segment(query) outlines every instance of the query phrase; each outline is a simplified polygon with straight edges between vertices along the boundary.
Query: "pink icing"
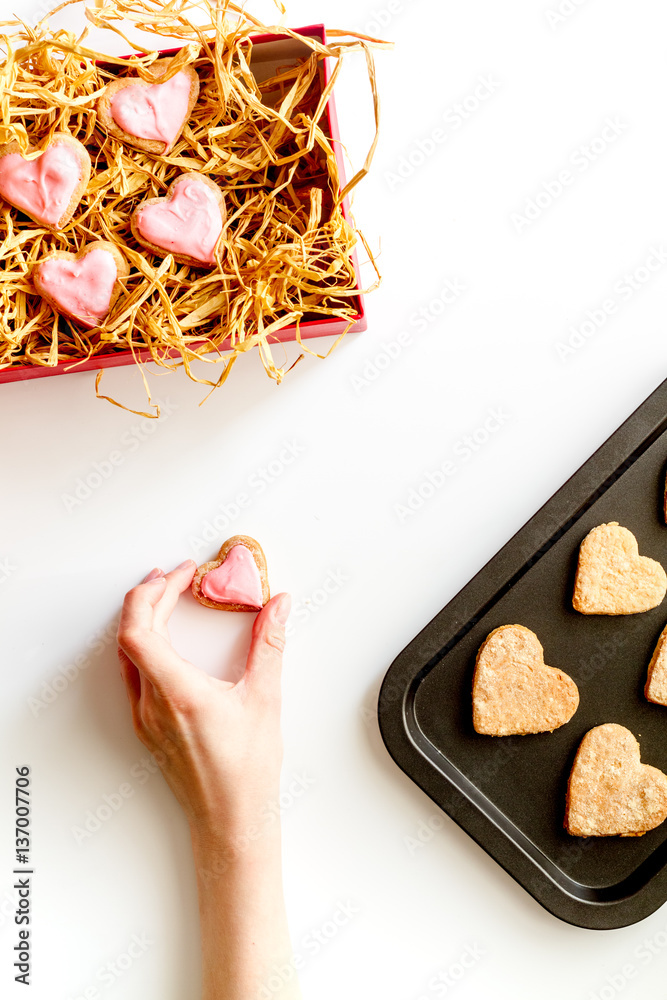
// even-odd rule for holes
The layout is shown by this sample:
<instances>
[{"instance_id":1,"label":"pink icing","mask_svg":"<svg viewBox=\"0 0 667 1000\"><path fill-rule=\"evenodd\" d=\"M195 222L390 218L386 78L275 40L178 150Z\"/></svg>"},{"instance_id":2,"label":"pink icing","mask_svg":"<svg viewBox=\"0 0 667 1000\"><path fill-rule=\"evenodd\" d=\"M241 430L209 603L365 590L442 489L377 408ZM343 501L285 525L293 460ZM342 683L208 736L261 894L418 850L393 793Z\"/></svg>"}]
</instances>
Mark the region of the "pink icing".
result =
<instances>
[{"instance_id":1,"label":"pink icing","mask_svg":"<svg viewBox=\"0 0 667 1000\"><path fill-rule=\"evenodd\" d=\"M41 287L58 305L66 313L77 318L85 325L91 328L97 326L105 317L109 311L111 298L117 277L117 266L113 257L107 250L97 247L78 260L71 260L63 258L53 258L40 265L39 274Z\"/></svg>"},{"instance_id":2,"label":"pink icing","mask_svg":"<svg viewBox=\"0 0 667 1000\"><path fill-rule=\"evenodd\" d=\"M191 89L191 78L181 70L174 77L162 84L140 84L128 86L118 90L113 97L110 104L111 117L126 132L139 138L164 142L167 149L171 146L180 133L187 115Z\"/></svg>"},{"instance_id":3,"label":"pink icing","mask_svg":"<svg viewBox=\"0 0 667 1000\"><path fill-rule=\"evenodd\" d=\"M222 230L222 216L220 206L211 189L196 178L187 176L175 183L169 198L143 207L137 214L137 226L142 236L151 243L176 254L187 256L207 264L215 264L215 247Z\"/></svg>"},{"instance_id":4,"label":"pink icing","mask_svg":"<svg viewBox=\"0 0 667 1000\"><path fill-rule=\"evenodd\" d=\"M210 600L220 603L231 603L240 604L259 609L263 604L262 583L258 567L250 550L243 543L232 547L221 565L204 576L201 582L201 592Z\"/></svg>"},{"instance_id":5,"label":"pink icing","mask_svg":"<svg viewBox=\"0 0 667 1000\"><path fill-rule=\"evenodd\" d=\"M68 143L56 142L48 148L36 160L27 160L19 153L12 153L0 158L0 194L13 205L38 220L56 227L68 208L74 193L82 179L82 161Z\"/></svg>"}]
</instances>

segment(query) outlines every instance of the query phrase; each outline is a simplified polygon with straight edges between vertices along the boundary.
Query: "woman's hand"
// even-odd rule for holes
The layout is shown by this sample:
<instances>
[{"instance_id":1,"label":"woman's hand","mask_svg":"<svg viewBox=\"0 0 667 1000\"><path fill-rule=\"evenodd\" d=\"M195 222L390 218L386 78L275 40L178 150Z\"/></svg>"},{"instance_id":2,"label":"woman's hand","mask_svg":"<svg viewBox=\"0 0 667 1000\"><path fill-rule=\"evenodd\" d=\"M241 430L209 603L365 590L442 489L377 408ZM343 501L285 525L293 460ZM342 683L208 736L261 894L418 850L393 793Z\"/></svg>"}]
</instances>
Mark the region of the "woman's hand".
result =
<instances>
[{"instance_id":1,"label":"woman's hand","mask_svg":"<svg viewBox=\"0 0 667 1000\"><path fill-rule=\"evenodd\" d=\"M194 836L219 842L243 836L244 828L256 827L267 804L278 799L282 747L280 731L281 674L286 622L290 607L289 594L277 595L262 609L255 620L245 673L236 684L213 678L184 659L172 648L167 625L180 595L190 586L197 565L190 560L165 575L157 569L126 595L118 632L119 656L137 736L155 756L166 779L184 811Z\"/></svg>"},{"instance_id":2,"label":"woman's hand","mask_svg":"<svg viewBox=\"0 0 667 1000\"><path fill-rule=\"evenodd\" d=\"M127 688L136 734L154 755L190 824L199 891L203 963L203 1000L299 1000L300 994L289 938L282 887L279 813L269 807L278 800L282 751L280 731L280 684L286 620L290 610L290 595L280 593L261 610L255 620L245 673L236 685L213 678L176 654L169 639L168 622L180 595L190 586L196 567L190 560L167 574L157 569L125 596L118 634L120 668Z\"/></svg>"}]
</instances>

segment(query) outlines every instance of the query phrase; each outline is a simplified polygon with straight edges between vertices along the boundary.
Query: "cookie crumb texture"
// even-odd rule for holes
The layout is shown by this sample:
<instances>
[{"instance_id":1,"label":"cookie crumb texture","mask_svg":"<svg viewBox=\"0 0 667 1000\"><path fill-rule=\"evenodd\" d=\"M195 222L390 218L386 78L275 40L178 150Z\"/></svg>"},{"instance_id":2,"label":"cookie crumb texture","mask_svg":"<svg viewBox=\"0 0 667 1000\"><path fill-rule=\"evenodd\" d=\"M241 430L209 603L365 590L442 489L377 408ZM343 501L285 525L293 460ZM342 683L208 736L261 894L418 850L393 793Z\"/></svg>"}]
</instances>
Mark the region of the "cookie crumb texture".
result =
<instances>
[{"instance_id":1,"label":"cookie crumb texture","mask_svg":"<svg viewBox=\"0 0 667 1000\"><path fill-rule=\"evenodd\" d=\"M565 824L568 833L574 836L640 836L660 825L667 816L667 776L657 768L641 763L639 743L630 731L618 724L608 723L590 730L582 740L569 778Z\"/></svg>"},{"instance_id":2,"label":"cookie crumb texture","mask_svg":"<svg viewBox=\"0 0 667 1000\"><path fill-rule=\"evenodd\" d=\"M473 725L477 733L495 736L522 735L552 731L569 721L576 711L579 703L579 693L575 682L561 670L545 665L542 646L534 633L523 625L507 625L494 630L483 643L478 653L473 683Z\"/></svg>"},{"instance_id":3,"label":"cookie crumb texture","mask_svg":"<svg viewBox=\"0 0 667 1000\"><path fill-rule=\"evenodd\" d=\"M641 613L656 607L662 602L667 591L667 576L661 564L650 558L639 555L637 540L630 530L614 522L593 527L581 544L573 597L573 608L583 614L600 614L615 615Z\"/></svg>"},{"instance_id":4,"label":"cookie crumb texture","mask_svg":"<svg viewBox=\"0 0 667 1000\"><path fill-rule=\"evenodd\" d=\"M649 665L645 690L645 696L647 700L656 704L667 706L667 626L661 634Z\"/></svg>"}]
</instances>

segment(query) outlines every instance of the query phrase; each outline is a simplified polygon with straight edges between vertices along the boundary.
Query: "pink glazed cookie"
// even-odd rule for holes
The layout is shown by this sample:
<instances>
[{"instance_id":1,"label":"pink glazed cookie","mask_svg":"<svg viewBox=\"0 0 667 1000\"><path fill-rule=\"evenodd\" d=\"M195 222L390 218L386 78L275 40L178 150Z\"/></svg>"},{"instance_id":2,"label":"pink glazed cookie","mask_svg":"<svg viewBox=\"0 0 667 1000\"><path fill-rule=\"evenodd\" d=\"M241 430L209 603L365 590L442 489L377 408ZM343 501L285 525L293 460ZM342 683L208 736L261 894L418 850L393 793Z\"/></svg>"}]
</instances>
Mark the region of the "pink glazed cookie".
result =
<instances>
[{"instance_id":1,"label":"pink glazed cookie","mask_svg":"<svg viewBox=\"0 0 667 1000\"><path fill-rule=\"evenodd\" d=\"M91 159L84 145L67 133L55 133L46 148L34 159L27 159L21 154L18 142L14 141L0 146L0 197L28 216L39 225L54 231L60 230L70 221L87 188L91 171ZM31 146L28 151L33 154L37 150Z\"/></svg>"},{"instance_id":2,"label":"pink glazed cookie","mask_svg":"<svg viewBox=\"0 0 667 1000\"><path fill-rule=\"evenodd\" d=\"M223 228L226 213L224 196L218 185L204 175L194 172L187 172L180 175L170 186L166 197L149 199L137 207L131 217L131 228L136 240L143 246L162 256L171 253L177 261L199 267L214 267L216 263L215 250Z\"/></svg>"},{"instance_id":3,"label":"pink glazed cookie","mask_svg":"<svg viewBox=\"0 0 667 1000\"><path fill-rule=\"evenodd\" d=\"M180 136L190 116L199 96L199 79L196 70L190 66L186 66L164 83L158 82L164 77L172 63L172 58L158 59L148 70L152 82L147 82L138 77L122 78L109 83L97 103L98 122L108 134L140 150L156 155L165 155L170 152Z\"/></svg>"},{"instance_id":4,"label":"pink glazed cookie","mask_svg":"<svg viewBox=\"0 0 667 1000\"><path fill-rule=\"evenodd\" d=\"M197 569L192 584L192 593L196 600L210 608L231 611L258 611L270 600L270 592L265 555L259 543L249 536L237 535L225 541L215 560L205 563Z\"/></svg>"},{"instance_id":5,"label":"pink glazed cookie","mask_svg":"<svg viewBox=\"0 0 667 1000\"><path fill-rule=\"evenodd\" d=\"M114 244L104 241L97 241L88 245L78 254L61 251L56 251L37 264L33 272L33 280L36 290L56 311L90 329L97 327L104 321L122 288L121 279L128 276L130 268L125 258Z\"/></svg>"}]
</instances>

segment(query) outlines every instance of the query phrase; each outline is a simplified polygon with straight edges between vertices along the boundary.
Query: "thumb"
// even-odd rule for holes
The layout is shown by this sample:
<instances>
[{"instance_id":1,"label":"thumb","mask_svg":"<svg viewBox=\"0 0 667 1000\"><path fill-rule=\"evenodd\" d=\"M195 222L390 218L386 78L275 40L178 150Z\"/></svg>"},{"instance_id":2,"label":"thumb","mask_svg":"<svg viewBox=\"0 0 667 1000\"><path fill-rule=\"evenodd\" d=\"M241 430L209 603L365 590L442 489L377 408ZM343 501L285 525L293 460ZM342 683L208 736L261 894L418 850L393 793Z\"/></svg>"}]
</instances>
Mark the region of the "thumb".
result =
<instances>
[{"instance_id":1,"label":"thumb","mask_svg":"<svg viewBox=\"0 0 667 1000\"><path fill-rule=\"evenodd\" d=\"M258 615L253 626L251 642L244 679L249 688L254 688L257 692L265 694L275 694L276 686L279 691L282 668L283 653L285 646L285 627L291 606L290 594L282 593L271 599L262 609Z\"/></svg>"}]
</instances>

